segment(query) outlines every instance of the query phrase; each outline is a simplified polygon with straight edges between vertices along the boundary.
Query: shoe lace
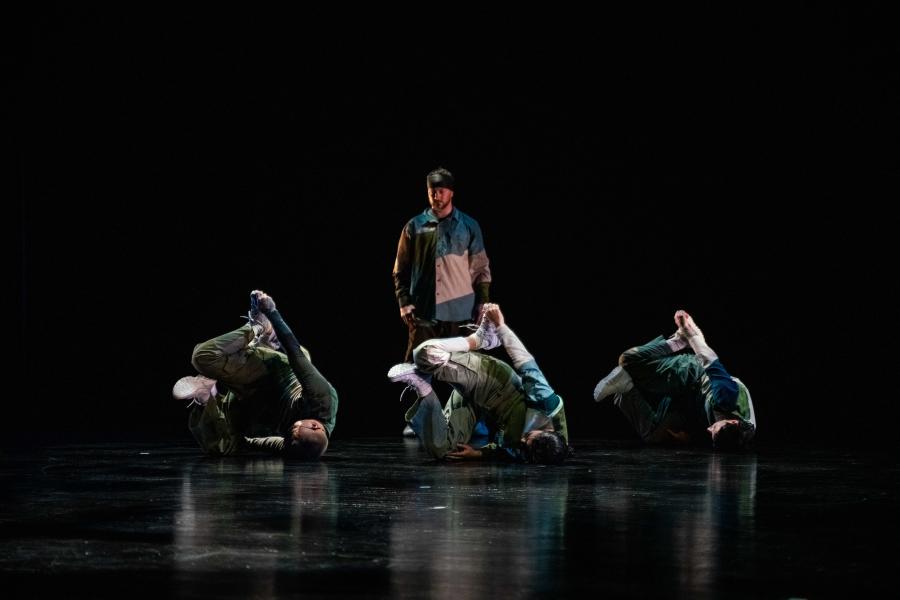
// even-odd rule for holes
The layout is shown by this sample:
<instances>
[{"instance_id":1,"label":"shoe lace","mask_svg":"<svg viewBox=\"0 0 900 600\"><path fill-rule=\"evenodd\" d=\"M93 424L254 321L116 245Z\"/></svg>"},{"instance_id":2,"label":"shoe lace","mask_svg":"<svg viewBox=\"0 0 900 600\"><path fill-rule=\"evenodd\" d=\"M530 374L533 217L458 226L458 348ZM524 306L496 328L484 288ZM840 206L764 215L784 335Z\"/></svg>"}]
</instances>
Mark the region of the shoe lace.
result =
<instances>
[{"instance_id":1,"label":"shoe lace","mask_svg":"<svg viewBox=\"0 0 900 600\"><path fill-rule=\"evenodd\" d=\"M470 323L462 326L464 328L474 332L474 333L480 337L484 337L488 334L489 328L494 326L493 322L488 319L483 314L478 324L474 323Z\"/></svg>"},{"instance_id":2,"label":"shoe lace","mask_svg":"<svg viewBox=\"0 0 900 600\"><path fill-rule=\"evenodd\" d=\"M465 328L470 330L477 331L479 328L486 327L486 321L490 322L486 317L486 310L482 309L482 310L479 316L478 323L469 323L463 326Z\"/></svg>"},{"instance_id":3,"label":"shoe lace","mask_svg":"<svg viewBox=\"0 0 900 600\"><path fill-rule=\"evenodd\" d=\"M407 384L400 393L399 400L401 403L403 400L403 398L406 392L411 389L415 390L414 386L411 384Z\"/></svg>"},{"instance_id":4,"label":"shoe lace","mask_svg":"<svg viewBox=\"0 0 900 600\"><path fill-rule=\"evenodd\" d=\"M468 323L462 327L474 331L479 331L477 330L486 331L488 328L493 326L493 322L489 319L482 317L477 324L475 323Z\"/></svg>"},{"instance_id":5,"label":"shoe lace","mask_svg":"<svg viewBox=\"0 0 900 600\"><path fill-rule=\"evenodd\" d=\"M262 330L258 333L255 332L254 338L248 345L250 348L258 346L260 344L276 350L280 350L281 346L273 330L266 332L267 326L258 318L261 313L257 312L254 317L254 311L251 309L246 316L242 315L239 318L246 319L251 326L259 326Z\"/></svg>"},{"instance_id":6,"label":"shoe lace","mask_svg":"<svg viewBox=\"0 0 900 600\"><path fill-rule=\"evenodd\" d=\"M473 331L474 335L480 338L484 347L489 349L497 346L498 339L498 335L496 331L496 325L489 319L484 316L482 316L479 324L468 324L463 327Z\"/></svg>"}]
</instances>

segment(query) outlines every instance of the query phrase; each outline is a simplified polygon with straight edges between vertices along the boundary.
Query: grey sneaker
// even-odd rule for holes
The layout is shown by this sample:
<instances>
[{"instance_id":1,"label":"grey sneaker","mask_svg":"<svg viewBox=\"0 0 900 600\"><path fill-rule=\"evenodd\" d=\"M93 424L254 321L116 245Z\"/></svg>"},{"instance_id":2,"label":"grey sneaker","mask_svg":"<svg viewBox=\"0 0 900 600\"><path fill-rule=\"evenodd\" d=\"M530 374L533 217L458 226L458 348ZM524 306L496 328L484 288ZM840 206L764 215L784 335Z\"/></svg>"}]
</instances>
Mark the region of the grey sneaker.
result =
<instances>
[{"instance_id":1,"label":"grey sneaker","mask_svg":"<svg viewBox=\"0 0 900 600\"><path fill-rule=\"evenodd\" d=\"M258 298L255 293L251 293L251 307L246 317L251 325L255 334L255 338L250 342L249 347L261 346L276 350L281 350L281 345L275 333L271 322L266 315L259 310L258 302Z\"/></svg>"},{"instance_id":2,"label":"grey sneaker","mask_svg":"<svg viewBox=\"0 0 900 600\"><path fill-rule=\"evenodd\" d=\"M217 394L216 384L216 380L200 375L194 376L187 376L178 380L173 387L172 393L174 398L180 400L191 400L201 406L206 406L210 398Z\"/></svg>"},{"instance_id":3,"label":"grey sneaker","mask_svg":"<svg viewBox=\"0 0 900 600\"><path fill-rule=\"evenodd\" d=\"M426 396L431 390L430 380L431 376L417 370L414 364L410 363L402 363L392 366L387 375L392 382L402 382L406 383L408 387L414 388L420 397Z\"/></svg>"},{"instance_id":4,"label":"grey sneaker","mask_svg":"<svg viewBox=\"0 0 900 600\"><path fill-rule=\"evenodd\" d=\"M415 432L411 427L411 426L407 424L404 428L402 432L402 437L415 438L416 436Z\"/></svg>"},{"instance_id":5,"label":"grey sneaker","mask_svg":"<svg viewBox=\"0 0 900 600\"><path fill-rule=\"evenodd\" d=\"M255 336L248 346L252 347L257 345L275 350L281 350L281 345L275 333L270 320L263 313L255 313L251 310L248 314L247 318L253 329Z\"/></svg>"},{"instance_id":6,"label":"grey sneaker","mask_svg":"<svg viewBox=\"0 0 900 600\"><path fill-rule=\"evenodd\" d=\"M483 308L477 329L473 324L466 327L471 328L475 328L474 335L479 338L479 344L478 349L485 350L489 350L497 347L501 345L500 339L496 329L496 324L486 316L486 309Z\"/></svg>"},{"instance_id":7,"label":"grey sneaker","mask_svg":"<svg viewBox=\"0 0 900 600\"><path fill-rule=\"evenodd\" d=\"M629 391L634 387L633 382L630 376L621 366L617 366L605 377L598 383L593 392L594 399L597 403L612 395L623 394Z\"/></svg>"},{"instance_id":8,"label":"grey sneaker","mask_svg":"<svg viewBox=\"0 0 900 600\"><path fill-rule=\"evenodd\" d=\"M387 375L392 382L397 382L402 381L410 384L420 382L427 383L426 378L430 379L430 376L425 375L418 371L413 363L399 363L390 368Z\"/></svg>"}]
</instances>

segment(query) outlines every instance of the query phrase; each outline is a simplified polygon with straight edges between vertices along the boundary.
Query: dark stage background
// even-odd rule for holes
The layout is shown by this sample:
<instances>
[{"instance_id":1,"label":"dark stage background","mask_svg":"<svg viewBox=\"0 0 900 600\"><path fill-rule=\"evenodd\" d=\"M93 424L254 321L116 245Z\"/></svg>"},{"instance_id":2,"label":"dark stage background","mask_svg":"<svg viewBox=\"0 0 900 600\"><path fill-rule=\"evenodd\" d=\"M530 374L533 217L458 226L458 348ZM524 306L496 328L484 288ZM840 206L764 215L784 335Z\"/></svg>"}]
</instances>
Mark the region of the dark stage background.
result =
<instances>
[{"instance_id":1,"label":"dark stage background","mask_svg":"<svg viewBox=\"0 0 900 600\"><path fill-rule=\"evenodd\" d=\"M174 380L193 371L189 361L193 344L240 325L253 287L269 291L320 369L341 393L338 438L401 432L400 387L386 382L385 371L402 357L407 335L397 313L390 274L399 233L406 220L425 208L424 175L441 164L457 175L456 205L481 221L494 277L492 294L566 401L573 437L631 435L615 409L591 402L591 389L627 347L673 331L672 314L679 308L690 310L729 369L748 383L758 412L760 443L895 444L885 424L896 419L893 373L876 351L895 327L896 269L890 252L896 227L882 207L896 201L897 47L894 29L877 8L849 10L832 6L784 8L768 14L729 10L536 19L517 25L475 14L448 21L424 19L418 27L355 26L313 15L266 12L54 9L7 24L22 41L11 56L10 111L19 197L13 279L18 281L18 351L8 373L18 393L6 396L5 439L16 442L187 438L185 408L169 396Z\"/></svg>"}]
</instances>

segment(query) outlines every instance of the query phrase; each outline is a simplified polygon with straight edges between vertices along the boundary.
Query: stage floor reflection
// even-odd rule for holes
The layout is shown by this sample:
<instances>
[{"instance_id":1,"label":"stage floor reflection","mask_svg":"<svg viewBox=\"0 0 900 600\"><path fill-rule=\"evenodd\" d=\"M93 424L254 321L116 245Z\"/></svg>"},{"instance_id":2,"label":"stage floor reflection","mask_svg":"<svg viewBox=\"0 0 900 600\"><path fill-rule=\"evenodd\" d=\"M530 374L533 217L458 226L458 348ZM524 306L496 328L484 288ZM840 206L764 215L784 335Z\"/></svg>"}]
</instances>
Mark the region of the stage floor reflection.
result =
<instances>
[{"instance_id":1,"label":"stage floor reflection","mask_svg":"<svg viewBox=\"0 0 900 600\"><path fill-rule=\"evenodd\" d=\"M889 593L898 562L896 458L887 454L799 449L770 449L741 454L647 448L592 440L575 440L577 455L562 467L475 463L443 464L426 461L413 439L336 440L323 463L303 464L265 458L205 459L190 443L79 445L4 452L2 459L0 580L4 598L65 597L320 597L465 598L574 597L597 593L614 597L683 597L776 598L836 596L849 587L856 595Z\"/></svg>"}]
</instances>

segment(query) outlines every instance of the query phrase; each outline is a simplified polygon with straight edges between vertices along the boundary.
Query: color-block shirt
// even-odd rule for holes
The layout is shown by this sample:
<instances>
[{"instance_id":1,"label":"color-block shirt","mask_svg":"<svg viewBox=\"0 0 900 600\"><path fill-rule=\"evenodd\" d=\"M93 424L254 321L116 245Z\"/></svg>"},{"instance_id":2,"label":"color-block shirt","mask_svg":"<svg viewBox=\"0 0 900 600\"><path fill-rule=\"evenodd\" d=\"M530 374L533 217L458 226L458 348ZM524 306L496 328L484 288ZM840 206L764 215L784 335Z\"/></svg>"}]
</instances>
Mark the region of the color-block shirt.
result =
<instances>
[{"instance_id":1,"label":"color-block shirt","mask_svg":"<svg viewBox=\"0 0 900 600\"><path fill-rule=\"evenodd\" d=\"M491 275L481 229L476 220L456 208L445 219L438 219L430 208L408 221L401 234L393 272L396 294L400 307L412 304L416 307L416 315L420 318L448 322L470 321L475 304L487 302Z\"/></svg>"}]
</instances>

